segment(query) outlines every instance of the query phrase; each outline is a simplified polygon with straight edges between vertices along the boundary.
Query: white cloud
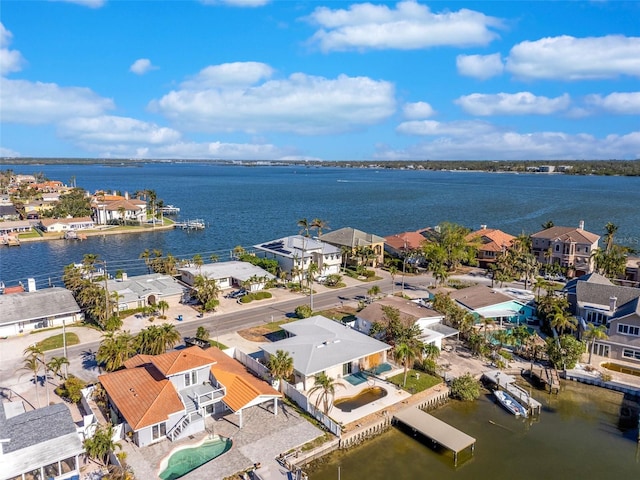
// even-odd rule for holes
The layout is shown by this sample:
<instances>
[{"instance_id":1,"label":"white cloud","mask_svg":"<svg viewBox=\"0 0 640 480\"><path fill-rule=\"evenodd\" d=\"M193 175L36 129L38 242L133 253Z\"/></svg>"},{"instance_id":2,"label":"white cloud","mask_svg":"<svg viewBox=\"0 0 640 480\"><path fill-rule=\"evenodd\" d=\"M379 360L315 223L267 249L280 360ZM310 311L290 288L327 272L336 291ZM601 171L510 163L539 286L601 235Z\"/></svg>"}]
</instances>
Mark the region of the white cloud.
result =
<instances>
[{"instance_id":1,"label":"white cloud","mask_svg":"<svg viewBox=\"0 0 640 480\"><path fill-rule=\"evenodd\" d=\"M394 9L384 5L376 5L369 3L354 4L347 9L332 10L326 7L317 7L307 20L319 25L320 29L313 35L311 42L319 44L322 51L362 49L398 49L402 50L421 49L437 46L457 46L486 45L498 36L490 28L501 28L502 21L475 11L464 9L454 12L432 13L429 8L414 1L403 1L397 3Z\"/></svg>"},{"instance_id":2,"label":"white cloud","mask_svg":"<svg viewBox=\"0 0 640 480\"><path fill-rule=\"evenodd\" d=\"M55 1L76 4L81 6L85 6L91 8L100 8L106 4L106 0L49 0L51 1Z\"/></svg>"},{"instance_id":3,"label":"white cloud","mask_svg":"<svg viewBox=\"0 0 640 480\"><path fill-rule=\"evenodd\" d=\"M573 80L615 78L624 75L640 77L640 37L626 37L619 34L600 37L577 38L569 36L549 37L534 41L525 41L512 48L506 62L506 70L519 78L540 79Z\"/></svg>"},{"instance_id":4,"label":"white cloud","mask_svg":"<svg viewBox=\"0 0 640 480\"><path fill-rule=\"evenodd\" d=\"M140 58L133 63L130 67L130 71L138 75L143 75L147 73L152 70L159 68L154 66L150 60L145 58Z\"/></svg>"},{"instance_id":5,"label":"white cloud","mask_svg":"<svg viewBox=\"0 0 640 480\"><path fill-rule=\"evenodd\" d=\"M542 96L537 96L529 92L520 92L515 94L501 93L492 95L475 93L470 95L460 97L453 102L462 107L464 111L470 114L480 116L503 115L548 115L567 110L570 105L570 98L568 94L563 95L555 98L550 98Z\"/></svg>"},{"instance_id":6,"label":"white cloud","mask_svg":"<svg viewBox=\"0 0 640 480\"><path fill-rule=\"evenodd\" d=\"M88 88L76 87L62 87L52 83L33 82L22 80L11 80L4 78L0 78L0 104L2 104L2 118L3 122L30 124L42 124L59 121L73 117L102 115L104 111L114 108L113 100L101 97Z\"/></svg>"},{"instance_id":7,"label":"white cloud","mask_svg":"<svg viewBox=\"0 0 640 480\"><path fill-rule=\"evenodd\" d=\"M456 63L458 71L461 75L480 79L484 80L496 76L503 74L504 66L501 57L499 53L488 55L458 55L456 58Z\"/></svg>"},{"instance_id":8,"label":"white cloud","mask_svg":"<svg viewBox=\"0 0 640 480\"><path fill-rule=\"evenodd\" d=\"M426 121L422 122L405 122L396 129L401 133L436 137L431 140L412 145L404 149L393 149L386 146L379 146L374 157L378 159L391 160L419 160L423 159L442 160L493 160L536 159L545 160L596 159L634 159L640 157L640 131L632 132L625 135L609 135L603 138L597 138L589 134L569 134L562 132L545 132L519 133L481 122L458 122L444 123Z\"/></svg>"},{"instance_id":9,"label":"white cloud","mask_svg":"<svg viewBox=\"0 0 640 480\"><path fill-rule=\"evenodd\" d=\"M396 132L407 135L430 136L444 136L465 137L492 134L499 130L496 126L486 122L476 121L467 121L442 122L423 120L421 121L411 121L402 123L396 128Z\"/></svg>"},{"instance_id":10,"label":"white cloud","mask_svg":"<svg viewBox=\"0 0 640 480\"><path fill-rule=\"evenodd\" d=\"M423 102L416 102L414 103L408 103L404 105L403 109L403 113L406 119L422 119L431 117L436 113L429 103Z\"/></svg>"},{"instance_id":11,"label":"white cloud","mask_svg":"<svg viewBox=\"0 0 640 480\"><path fill-rule=\"evenodd\" d=\"M154 124L127 117L109 116L98 116L96 117L76 117L61 122L59 131L62 136L84 146L91 146L91 150L96 150L95 145L141 144L152 145L160 145L178 141L181 136L179 132L170 128L160 127Z\"/></svg>"},{"instance_id":12,"label":"white cloud","mask_svg":"<svg viewBox=\"0 0 640 480\"><path fill-rule=\"evenodd\" d=\"M288 153L284 150L271 144L247 144L216 142L181 142L156 148L152 150L153 158L190 158L219 159L238 160L247 159L270 160L280 159Z\"/></svg>"},{"instance_id":13,"label":"white cloud","mask_svg":"<svg viewBox=\"0 0 640 480\"><path fill-rule=\"evenodd\" d=\"M10 44L13 36L11 32L5 28L3 24L0 21L0 75L6 75L7 73L20 71L24 62L24 60L20 52L16 50L11 50L7 48Z\"/></svg>"},{"instance_id":14,"label":"white cloud","mask_svg":"<svg viewBox=\"0 0 640 480\"><path fill-rule=\"evenodd\" d=\"M0 146L0 157L17 157L21 156L19 152L13 150L5 147Z\"/></svg>"},{"instance_id":15,"label":"white cloud","mask_svg":"<svg viewBox=\"0 0 640 480\"><path fill-rule=\"evenodd\" d=\"M199 90L210 88L229 87L237 87L248 86L269 78L273 75L274 71L270 66L259 62L234 62L217 65L208 66L200 71L197 75L181 84L181 88Z\"/></svg>"},{"instance_id":16,"label":"white cloud","mask_svg":"<svg viewBox=\"0 0 640 480\"><path fill-rule=\"evenodd\" d=\"M604 97L596 94L590 95L586 97L585 102L589 105L599 108L608 113L627 115L640 115L640 92L614 92Z\"/></svg>"},{"instance_id":17,"label":"white cloud","mask_svg":"<svg viewBox=\"0 0 640 480\"><path fill-rule=\"evenodd\" d=\"M257 85L240 87L226 85L222 88L216 88L215 84L230 77L214 74L205 80L200 79L201 73L196 79L185 83L182 89L172 91L160 99L150 102L151 110L161 113L183 128L202 132L239 131L253 133L266 131L289 132L306 135L338 133L356 130L366 125L376 124L392 115L395 110L394 87L390 82L376 81L366 77L349 77L345 75L332 79L296 73L284 79L266 81ZM235 80L240 78L244 81L255 80L264 77L266 69L253 66L249 69L254 76L229 76Z\"/></svg>"},{"instance_id":18,"label":"white cloud","mask_svg":"<svg viewBox=\"0 0 640 480\"><path fill-rule=\"evenodd\" d=\"M223 4L231 6L242 7L258 7L263 6L269 4L272 0L201 0L201 3L208 5L216 5Z\"/></svg>"}]
</instances>

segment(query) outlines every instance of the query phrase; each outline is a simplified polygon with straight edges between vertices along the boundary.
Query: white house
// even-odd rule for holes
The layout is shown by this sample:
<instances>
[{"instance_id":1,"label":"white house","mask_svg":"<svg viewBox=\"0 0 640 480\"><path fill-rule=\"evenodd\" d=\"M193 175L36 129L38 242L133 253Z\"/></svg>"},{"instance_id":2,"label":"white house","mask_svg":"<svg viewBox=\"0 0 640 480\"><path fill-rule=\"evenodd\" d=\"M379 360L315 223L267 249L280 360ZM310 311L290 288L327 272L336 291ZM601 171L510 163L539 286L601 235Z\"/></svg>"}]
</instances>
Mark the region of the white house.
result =
<instances>
[{"instance_id":1,"label":"white house","mask_svg":"<svg viewBox=\"0 0 640 480\"><path fill-rule=\"evenodd\" d=\"M81 465L80 457L84 452L83 445L68 407L60 403L25 412L22 402L8 402L0 404L0 478L9 480L36 479L49 479L64 480L79 479Z\"/></svg>"},{"instance_id":2,"label":"white house","mask_svg":"<svg viewBox=\"0 0 640 480\"><path fill-rule=\"evenodd\" d=\"M289 273L290 278L301 279L311 263L317 264L319 275L339 274L341 264L341 252L338 247L318 240L300 235L295 235L254 246L256 256L263 258L275 259L278 263L281 270Z\"/></svg>"},{"instance_id":3,"label":"white house","mask_svg":"<svg viewBox=\"0 0 640 480\"><path fill-rule=\"evenodd\" d=\"M0 295L0 336L12 336L42 328L53 327L72 324L83 320L83 313L75 300L71 291L58 287L54 287L41 290Z\"/></svg>"},{"instance_id":4,"label":"white house","mask_svg":"<svg viewBox=\"0 0 640 480\"><path fill-rule=\"evenodd\" d=\"M387 358L387 352L391 347L387 344L359 332L344 324L317 315L312 317L281 325L287 334L288 338L261 346L267 358L280 350L287 351L293 360L294 370L294 381L297 389L307 391L315 385L315 375L323 373L332 378L340 378L359 371L372 369L386 362Z\"/></svg>"},{"instance_id":5,"label":"white house","mask_svg":"<svg viewBox=\"0 0 640 480\"><path fill-rule=\"evenodd\" d=\"M123 274L122 278L109 280L107 282L107 288L110 294L117 294L118 300L119 310L124 310L142 307L149 305L155 305L161 300L166 301L170 306L178 304L186 291L185 287L180 284L176 279L169 275L153 273L153 274L129 277L127 274Z\"/></svg>"},{"instance_id":6,"label":"white house","mask_svg":"<svg viewBox=\"0 0 640 480\"><path fill-rule=\"evenodd\" d=\"M129 199L128 195L124 197L117 195L104 195L95 195L91 200L92 215L96 223L101 225L117 223L121 221L131 221L143 224L146 220L147 210L147 205L146 201L137 199Z\"/></svg>"},{"instance_id":7,"label":"white house","mask_svg":"<svg viewBox=\"0 0 640 480\"><path fill-rule=\"evenodd\" d=\"M40 225L43 231L48 232L57 232L78 231L88 229L92 229L95 227L95 223L91 217L77 217L75 218L46 218L40 220Z\"/></svg>"},{"instance_id":8,"label":"white house","mask_svg":"<svg viewBox=\"0 0 640 480\"><path fill-rule=\"evenodd\" d=\"M182 281L189 286L193 286L197 276L201 275L206 278L215 280L218 286L222 289L226 289L247 284L244 282L250 282L249 290L256 291L263 289L266 282L276 278L276 277L263 269L248 262L240 261L229 261L216 263L206 264L199 267L184 267L179 269Z\"/></svg>"}]
</instances>

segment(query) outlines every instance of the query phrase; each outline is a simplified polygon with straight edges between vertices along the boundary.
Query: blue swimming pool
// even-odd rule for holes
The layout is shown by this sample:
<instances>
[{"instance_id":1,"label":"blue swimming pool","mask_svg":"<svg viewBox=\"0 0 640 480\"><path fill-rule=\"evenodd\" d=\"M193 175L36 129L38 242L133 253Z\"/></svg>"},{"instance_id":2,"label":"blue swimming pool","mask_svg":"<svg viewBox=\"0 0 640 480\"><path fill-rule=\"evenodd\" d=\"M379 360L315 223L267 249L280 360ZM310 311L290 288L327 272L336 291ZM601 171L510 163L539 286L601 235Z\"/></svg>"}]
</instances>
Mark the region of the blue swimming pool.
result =
<instances>
[{"instance_id":1,"label":"blue swimming pool","mask_svg":"<svg viewBox=\"0 0 640 480\"><path fill-rule=\"evenodd\" d=\"M161 472L158 476L163 480L174 480L179 478L228 451L232 445L231 439L219 436L216 436L210 439L207 439L199 445L191 446L174 451L167 459L161 462Z\"/></svg>"}]
</instances>

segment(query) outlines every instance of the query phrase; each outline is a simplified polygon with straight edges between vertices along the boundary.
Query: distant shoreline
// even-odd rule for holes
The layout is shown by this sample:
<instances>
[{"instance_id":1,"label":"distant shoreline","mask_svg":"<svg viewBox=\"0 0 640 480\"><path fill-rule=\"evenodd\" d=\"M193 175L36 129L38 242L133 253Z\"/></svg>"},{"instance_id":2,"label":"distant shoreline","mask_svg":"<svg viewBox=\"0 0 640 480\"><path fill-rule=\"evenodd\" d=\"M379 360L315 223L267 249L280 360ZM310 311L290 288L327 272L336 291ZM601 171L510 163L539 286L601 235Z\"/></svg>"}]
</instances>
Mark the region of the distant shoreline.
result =
<instances>
[{"instance_id":1,"label":"distant shoreline","mask_svg":"<svg viewBox=\"0 0 640 480\"><path fill-rule=\"evenodd\" d=\"M505 173L529 173L579 175L620 176L640 176L640 159L632 160L490 160L455 160L375 161L350 160L330 161L243 160L177 159L166 160L152 159L44 158L5 158L0 158L0 164L5 168L9 166L66 165L97 165L139 168L147 164L203 164L254 167L268 166L277 167L297 166L311 168L329 167L336 168L356 168L389 169L464 172ZM548 171L538 171L542 167L553 167Z\"/></svg>"}]
</instances>

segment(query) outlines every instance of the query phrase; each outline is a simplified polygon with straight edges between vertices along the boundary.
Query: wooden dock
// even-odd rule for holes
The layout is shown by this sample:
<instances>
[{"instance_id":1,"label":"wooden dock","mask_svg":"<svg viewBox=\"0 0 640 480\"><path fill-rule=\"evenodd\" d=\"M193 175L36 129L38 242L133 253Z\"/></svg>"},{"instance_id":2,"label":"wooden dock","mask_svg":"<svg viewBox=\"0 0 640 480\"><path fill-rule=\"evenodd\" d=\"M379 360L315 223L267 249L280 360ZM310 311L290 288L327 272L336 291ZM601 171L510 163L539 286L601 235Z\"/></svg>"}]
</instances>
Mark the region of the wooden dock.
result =
<instances>
[{"instance_id":1,"label":"wooden dock","mask_svg":"<svg viewBox=\"0 0 640 480\"><path fill-rule=\"evenodd\" d=\"M475 448L476 439L421 410L414 406L400 411L394 414L394 420L402 423L436 443L452 451L454 455L454 465L457 466L458 454L470 446L472 455Z\"/></svg>"},{"instance_id":2,"label":"wooden dock","mask_svg":"<svg viewBox=\"0 0 640 480\"><path fill-rule=\"evenodd\" d=\"M536 400L525 390L515 384L515 377L511 375L508 375L498 370L493 370L483 373L484 378L497 385L498 388L501 388L510 394L516 400L529 411L530 414L539 414L541 411L541 403Z\"/></svg>"},{"instance_id":3,"label":"wooden dock","mask_svg":"<svg viewBox=\"0 0 640 480\"><path fill-rule=\"evenodd\" d=\"M553 368L544 368L535 368L530 371L530 374L537 379L546 386L549 385L549 393L559 393L560 387L559 375L557 370Z\"/></svg>"}]
</instances>

